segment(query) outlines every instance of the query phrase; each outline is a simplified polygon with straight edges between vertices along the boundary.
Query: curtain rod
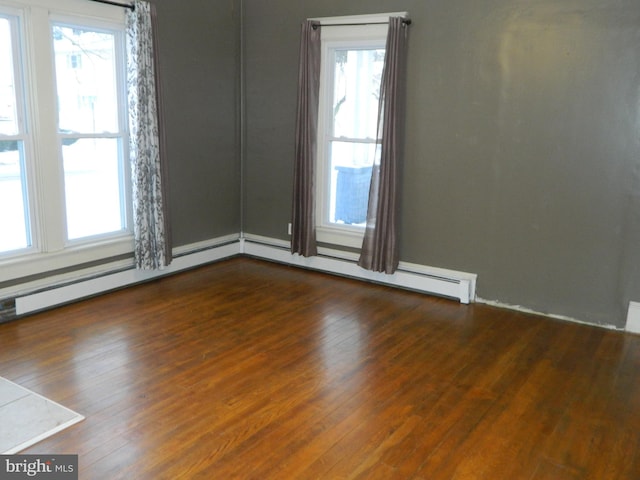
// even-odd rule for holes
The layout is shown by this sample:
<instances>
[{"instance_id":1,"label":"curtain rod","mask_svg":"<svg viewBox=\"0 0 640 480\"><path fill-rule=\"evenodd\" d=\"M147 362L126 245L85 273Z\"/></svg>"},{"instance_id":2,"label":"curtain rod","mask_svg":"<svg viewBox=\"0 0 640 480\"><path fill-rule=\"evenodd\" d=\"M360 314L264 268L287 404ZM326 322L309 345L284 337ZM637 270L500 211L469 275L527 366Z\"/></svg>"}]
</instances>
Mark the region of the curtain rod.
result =
<instances>
[{"instance_id":1,"label":"curtain rod","mask_svg":"<svg viewBox=\"0 0 640 480\"><path fill-rule=\"evenodd\" d=\"M136 8L133 4L128 4L107 0L90 0L90 1L116 6L127 8L133 10Z\"/></svg>"},{"instance_id":2,"label":"curtain rod","mask_svg":"<svg viewBox=\"0 0 640 480\"><path fill-rule=\"evenodd\" d=\"M388 20L383 22L373 22L351 23L320 23L316 25L313 25L313 29L317 29L318 26L324 27L343 26L357 26L376 25L389 24ZM412 23L411 19L403 19L402 22L405 25L409 25Z\"/></svg>"}]
</instances>

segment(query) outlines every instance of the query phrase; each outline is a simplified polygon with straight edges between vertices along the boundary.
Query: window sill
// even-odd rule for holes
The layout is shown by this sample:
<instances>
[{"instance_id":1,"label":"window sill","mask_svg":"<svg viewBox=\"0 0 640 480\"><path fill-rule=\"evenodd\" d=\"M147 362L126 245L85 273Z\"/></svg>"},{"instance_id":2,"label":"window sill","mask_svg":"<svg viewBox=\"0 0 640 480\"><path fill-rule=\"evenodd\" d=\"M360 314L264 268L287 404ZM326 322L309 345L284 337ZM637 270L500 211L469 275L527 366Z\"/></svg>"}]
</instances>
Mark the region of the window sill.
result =
<instances>
[{"instance_id":1,"label":"window sill","mask_svg":"<svg viewBox=\"0 0 640 480\"><path fill-rule=\"evenodd\" d=\"M316 238L319 243L322 243L336 245L357 249L361 248L364 235L364 228L352 227L340 227L318 226L316 229Z\"/></svg>"},{"instance_id":2,"label":"window sill","mask_svg":"<svg viewBox=\"0 0 640 480\"><path fill-rule=\"evenodd\" d=\"M31 276L46 276L47 272L52 272L71 269L77 266L133 253L134 244L132 235L107 239L89 244L76 245L57 252L43 253L32 253L0 260L0 283L12 281Z\"/></svg>"}]
</instances>

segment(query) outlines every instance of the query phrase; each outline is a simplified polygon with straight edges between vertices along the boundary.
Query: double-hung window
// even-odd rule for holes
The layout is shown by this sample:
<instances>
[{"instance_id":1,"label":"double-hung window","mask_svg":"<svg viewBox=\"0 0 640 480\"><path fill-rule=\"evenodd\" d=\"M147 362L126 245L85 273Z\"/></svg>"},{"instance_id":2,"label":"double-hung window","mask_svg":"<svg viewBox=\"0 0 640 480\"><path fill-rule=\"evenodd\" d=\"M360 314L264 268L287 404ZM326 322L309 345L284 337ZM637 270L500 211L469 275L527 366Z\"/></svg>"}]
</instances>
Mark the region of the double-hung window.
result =
<instances>
[{"instance_id":1,"label":"double-hung window","mask_svg":"<svg viewBox=\"0 0 640 480\"><path fill-rule=\"evenodd\" d=\"M124 26L124 14L122 9L79 0L13 0L9 3L0 0L0 257L1 281L85 263L132 251L132 236L130 226L130 192L127 153Z\"/></svg>"},{"instance_id":2,"label":"double-hung window","mask_svg":"<svg viewBox=\"0 0 640 480\"><path fill-rule=\"evenodd\" d=\"M19 11L3 9L0 12L0 232L0 252L22 249L28 247L31 242L31 236L29 220L31 214L27 196L25 150L28 143L23 119L24 107L21 78L23 79L19 30L20 22Z\"/></svg>"},{"instance_id":3,"label":"double-hung window","mask_svg":"<svg viewBox=\"0 0 640 480\"><path fill-rule=\"evenodd\" d=\"M359 25L343 25L354 21L353 17L338 17L334 19L320 19L328 26L322 26L321 41L321 71L318 134L318 161L316 177L317 237L320 242L360 247L365 226L372 166L380 150L377 140L379 94L385 51L387 29L387 16L380 18L355 17Z\"/></svg>"}]
</instances>

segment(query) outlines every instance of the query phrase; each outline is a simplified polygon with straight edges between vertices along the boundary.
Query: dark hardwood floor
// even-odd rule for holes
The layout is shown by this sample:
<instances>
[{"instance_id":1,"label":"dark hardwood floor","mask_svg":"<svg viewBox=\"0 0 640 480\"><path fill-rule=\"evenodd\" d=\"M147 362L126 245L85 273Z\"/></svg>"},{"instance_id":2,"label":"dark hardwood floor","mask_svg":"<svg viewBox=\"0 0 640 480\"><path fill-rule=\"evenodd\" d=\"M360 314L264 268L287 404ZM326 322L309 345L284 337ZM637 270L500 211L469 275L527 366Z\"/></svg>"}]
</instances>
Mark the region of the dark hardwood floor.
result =
<instances>
[{"instance_id":1,"label":"dark hardwood floor","mask_svg":"<svg viewBox=\"0 0 640 480\"><path fill-rule=\"evenodd\" d=\"M386 479L485 479L489 480L640 479L640 337L481 305L466 306L452 301L244 258L237 258L0 325L0 375L85 415L87 419L21 453L78 453L81 479Z\"/></svg>"}]
</instances>

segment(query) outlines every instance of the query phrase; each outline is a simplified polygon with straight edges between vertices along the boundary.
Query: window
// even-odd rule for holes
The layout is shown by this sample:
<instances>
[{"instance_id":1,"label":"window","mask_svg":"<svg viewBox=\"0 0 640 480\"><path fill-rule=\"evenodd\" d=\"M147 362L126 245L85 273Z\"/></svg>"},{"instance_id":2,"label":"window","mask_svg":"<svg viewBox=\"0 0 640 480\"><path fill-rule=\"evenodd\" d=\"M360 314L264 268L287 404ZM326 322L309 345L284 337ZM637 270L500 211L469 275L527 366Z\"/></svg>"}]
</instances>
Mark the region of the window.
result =
<instances>
[{"instance_id":1,"label":"window","mask_svg":"<svg viewBox=\"0 0 640 480\"><path fill-rule=\"evenodd\" d=\"M72 26L54 21L52 26L58 106L58 135L62 153L67 240L72 240L121 231L126 228L125 187L122 136L118 107L119 102L117 74L117 46L119 33L88 27ZM68 58L77 59L69 65Z\"/></svg>"},{"instance_id":2,"label":"window","mask_svg":"<svg viewBox=\"0 0 640 480\"><path fill-rule=\"evenodd\" d=\"M365 24L353 26L322 26L322 33L320 101L318 142L317 195L317 239L322 242L360 247L365 225L372 165L379 151L377 140L378 105L387 31L387 25Z\"/></svg>"},{"instance_id":3,"label":"window","mask_svg":"<svg viewBox=\"0 0 640 480\"><path fill-rule=\"evenodd\" d=\"M128 180L125 87L124 13L119 9L77 0L13 0L10 7L0 0L0 233L0 263L3 271L0 281L87 262L132 251L132 235L130 229L130 189Z\"/></svg>"},{"instance_id":4,"label":"window","mask_svg":"<svg viewBox=\"0 0 640 480\"><path fill-rule=\"evenodd\" d=\"M75 69L80 68L81 66L82 56L79 54L69 54L67 57L67 64L68 68Z\"/></svg>"},{"instance_id":5,"label":"window","mask_svg":"<svg viewBox=\"0 0 640 480\"><path fill-rule=\"evenodd\" d=\"M27 202L27 191L25 166L25 143L26 137L23 123L18 114L25 109L22 103L21 84L15 80L22 77L20 61L19 39L16 34L19 24L18 16L0 13L0 221L3 233L0 237L0 252L26 248L31 245L30 219L29 206Z\"/></svg>"}]
</instances>

